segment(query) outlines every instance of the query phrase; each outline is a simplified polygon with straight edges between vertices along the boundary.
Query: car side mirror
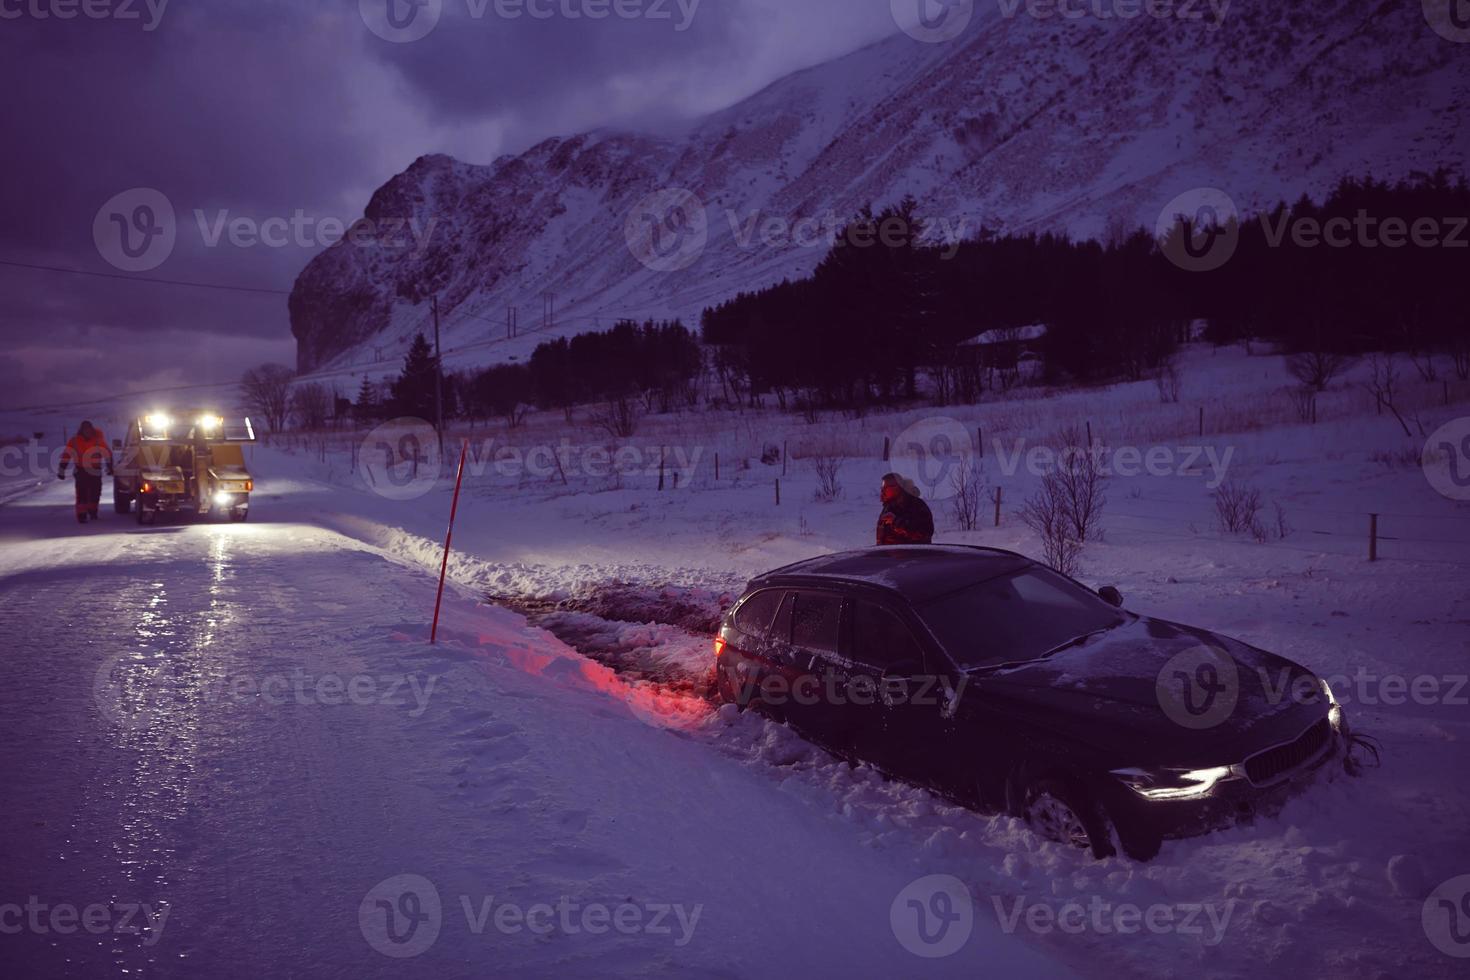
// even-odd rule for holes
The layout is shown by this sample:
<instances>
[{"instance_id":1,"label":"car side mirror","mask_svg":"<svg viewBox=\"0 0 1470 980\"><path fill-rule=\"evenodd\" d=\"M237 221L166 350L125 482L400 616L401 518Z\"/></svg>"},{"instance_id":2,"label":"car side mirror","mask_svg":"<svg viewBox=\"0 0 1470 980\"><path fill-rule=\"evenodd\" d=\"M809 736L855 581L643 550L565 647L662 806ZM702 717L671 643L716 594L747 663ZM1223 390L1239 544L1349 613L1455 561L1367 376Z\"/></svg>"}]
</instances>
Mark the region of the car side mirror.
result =
<instances>
[{"instance_id":1,"label":"car side mirror","mask_svg":"<svg viewBox=\"0 0 1470 980\"><path fill-rule=\"evenodd\" d=\"M1123 597L1120 591L1114 586L1104 586L1098 590L1097 594L1103 601L1116 608L1121 608L1123 605Z\"/></svg>"}]
</instances>

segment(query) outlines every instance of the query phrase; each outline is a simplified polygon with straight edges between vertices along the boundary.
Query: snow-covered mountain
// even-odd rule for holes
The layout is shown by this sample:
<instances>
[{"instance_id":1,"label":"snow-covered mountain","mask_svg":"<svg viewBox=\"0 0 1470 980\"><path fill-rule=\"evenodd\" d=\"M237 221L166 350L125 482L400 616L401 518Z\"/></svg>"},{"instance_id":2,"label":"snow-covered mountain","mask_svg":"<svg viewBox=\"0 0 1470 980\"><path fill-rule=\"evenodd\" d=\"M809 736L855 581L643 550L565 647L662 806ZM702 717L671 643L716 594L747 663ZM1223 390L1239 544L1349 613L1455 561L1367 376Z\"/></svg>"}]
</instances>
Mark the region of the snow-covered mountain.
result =
<instances>
[{"instance_id":1,"label":"snow-covered mountain","mask_svg":"<svg viewBox=\"0 0 1470 980\"><path fill-rule=\"evenodd\" d=\"M742 102L699 120L679 138L604 131L551 140L483 167L426 155L377 191L365 213L381 246L340 243L313 259L296 281L289 306L303 371L395 357L414 332L431 324L430 296L437 293L451 362L494 361L523 355L549 335L587 331L621 316L681 316L691 324L711 302L811 270L826 250L819 226L912 194L937 235L970 235L983 224L1001 230L1056 229L1097 236L1114 220L1152 227L1166 203L1192 188L1220 187L1242 211L1325 189L1346 174L1395 178L1443 165L1464 169L1470 150L1470 49L1431 30L1419 0L1327 0L1311 5L1235 0L1219 18L1209 4L1175 5L1203 18L1031 18L1024 3L982 4L966 33L952 41L930 45L901 34L828 63L792 74ZM707 222L707 241L664 262L639 262L624 233L642 219L650 194L689 191L687 218ZM505 340L509 308L518 308L519 337ZM403 218L417 223L420 245L399 226Z\"/></svg>"}]
</instances>

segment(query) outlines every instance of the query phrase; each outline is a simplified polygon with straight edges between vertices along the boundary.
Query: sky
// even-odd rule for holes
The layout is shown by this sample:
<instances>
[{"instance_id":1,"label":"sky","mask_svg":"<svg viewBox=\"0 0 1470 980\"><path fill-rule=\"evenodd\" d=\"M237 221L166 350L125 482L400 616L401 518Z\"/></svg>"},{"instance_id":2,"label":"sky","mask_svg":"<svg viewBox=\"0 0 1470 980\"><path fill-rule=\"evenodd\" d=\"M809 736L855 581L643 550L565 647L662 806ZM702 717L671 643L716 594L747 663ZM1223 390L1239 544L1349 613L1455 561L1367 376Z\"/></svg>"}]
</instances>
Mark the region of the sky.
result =
<instances>
[{"instance_id":1,"label":"sky","mask_svg":"<svg viewBox=\"0 0 1470 980\"><path fill-rule=\"evenodd\" d=\"M296 361L285 301L296 275L341 227L360 217L373 191L424 153L442 152L475 164L522 151L543 139L603 127L668 131L746 96L791 71L827 60L894 32L897 0L0 0L0 169L0 410L69 402L170 385L233 380L254 363ZM233 290L196 288L189 282L239 287Z\"/></svg>"}]
</instances>

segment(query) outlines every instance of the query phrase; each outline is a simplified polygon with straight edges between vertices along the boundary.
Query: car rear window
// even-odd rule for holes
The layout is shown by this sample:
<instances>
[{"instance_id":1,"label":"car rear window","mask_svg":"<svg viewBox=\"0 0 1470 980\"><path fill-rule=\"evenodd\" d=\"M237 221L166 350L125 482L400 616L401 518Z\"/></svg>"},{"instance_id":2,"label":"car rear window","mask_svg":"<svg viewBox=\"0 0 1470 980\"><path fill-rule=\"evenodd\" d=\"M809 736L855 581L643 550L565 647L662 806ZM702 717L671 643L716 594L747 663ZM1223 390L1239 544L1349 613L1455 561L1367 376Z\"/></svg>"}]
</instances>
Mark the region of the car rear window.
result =
<instances>
[{"instance_id":1,"label":"car rear window","mask_svg":"<svg viewBox=\"0 0 1470 980\"><path fill-rule=\"evenodd\" d=\"M917 612L956 662L962 667L1033 660L1078 637L1123 623L1127 617L1075 583L1047 569L1033 566L1017 573L1000 576L917 606Z\"/></svg>"},{"instance_id":2,"label":"car rear window","mask_svg":"<svg viewBox=\"0 0 1470 980\"><path fill-rule=\"evenodd\" d=\"M835 653L838 648L838 640L841 612L841 598L835 595L803 592L797 595L793 616L792 644L799 648L815 652Z\"/></svg>"},{"instance_id":3,"label":"car rear window","mask_svg":"<svg viewBox=\"0 0 1470 980\"><path fill-rule=\"evenodd\" d=\"M765 590L751 595L737 609L734 620L734 625L743 632L751 635L763 637L770 626L780 602L783 593L779 590Z\"/></svg>"}]
</instances>

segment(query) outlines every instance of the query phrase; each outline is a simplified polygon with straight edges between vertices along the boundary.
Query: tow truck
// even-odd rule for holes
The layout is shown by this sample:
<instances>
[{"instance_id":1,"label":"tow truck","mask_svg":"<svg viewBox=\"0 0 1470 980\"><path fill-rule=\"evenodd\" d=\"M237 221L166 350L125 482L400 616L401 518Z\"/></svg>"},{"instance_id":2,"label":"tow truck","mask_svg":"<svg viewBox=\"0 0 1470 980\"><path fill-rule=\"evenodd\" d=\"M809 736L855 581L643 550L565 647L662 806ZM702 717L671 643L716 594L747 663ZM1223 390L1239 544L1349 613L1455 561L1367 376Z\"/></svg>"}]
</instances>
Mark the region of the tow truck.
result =
<instances>
[{"instance_id":1,"label":"tow truck","mask_svg":"<svg viewBox=\"0 0 1470 980\"><path fill-rule=\"evenodd\" d=\"M119 515L135 511L138 524L154 524L160 513L184 515L200 519L247 520L254 483L246 464L242 445L256 440L250 418L230 419L211 409L170 412L156 411L132 420L124 438L112 440L117 461L114 480L114 507Z\"/></svg>"}]
</instances>

